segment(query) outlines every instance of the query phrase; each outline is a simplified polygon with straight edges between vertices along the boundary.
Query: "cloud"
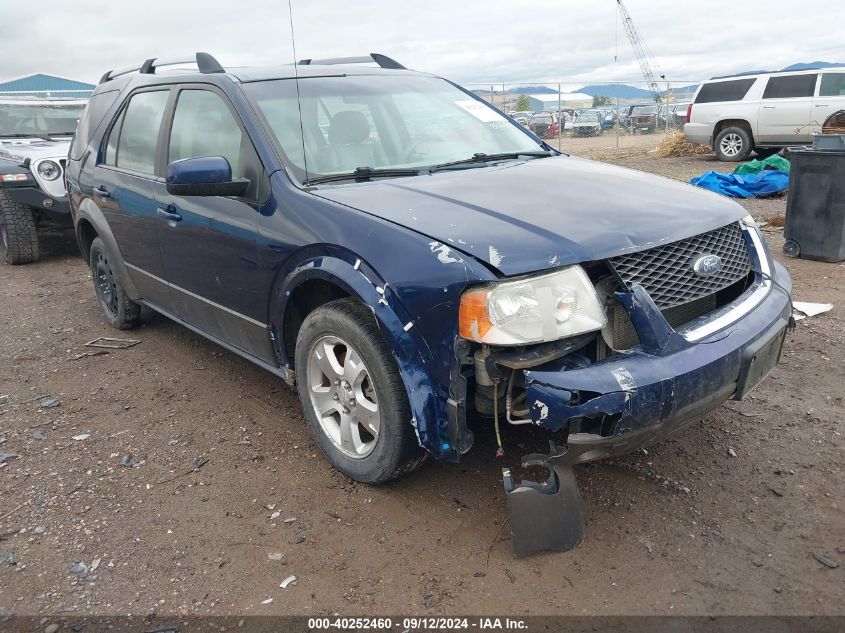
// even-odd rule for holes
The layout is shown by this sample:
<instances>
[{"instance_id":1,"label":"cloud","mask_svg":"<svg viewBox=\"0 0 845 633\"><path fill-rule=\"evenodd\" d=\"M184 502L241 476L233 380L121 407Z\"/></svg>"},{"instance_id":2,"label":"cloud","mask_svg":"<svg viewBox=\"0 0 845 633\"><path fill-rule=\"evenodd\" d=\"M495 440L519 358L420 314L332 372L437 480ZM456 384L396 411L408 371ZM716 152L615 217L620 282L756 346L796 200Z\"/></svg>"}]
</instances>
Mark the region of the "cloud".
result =
<instances>
[{"instance_id":1,"label":"cloud","mask_svg":"<svg viewBox=\"0 0 845 633\"><path fill-rule=\"evenodd\" d=\"M413 68L441 74L464 83L512 82L581 84L605 81L642 81L640 70L611 0L488 0L484 2L359 0L292 0L297 56L316 58L382 52ZM241 3L226 0L63 1L49 0L33 5L17 2L3 7L0 35L4 79L40 71L93 82L106 70L137 64L149 57L170 57L200 50L211 52L226 66L288 64L293 58L287 4L282 0L259 0ZM845 44L838 29L821 26L845 23L845 5L824 0L804 0L799 7L785 0L739 3L728 0L712 0L705 4L663 0L627 0L626 5L662 73L672 80L687 81L754 68L779 68L798 61L845 61Z\"/></svg>"}]
</instances>

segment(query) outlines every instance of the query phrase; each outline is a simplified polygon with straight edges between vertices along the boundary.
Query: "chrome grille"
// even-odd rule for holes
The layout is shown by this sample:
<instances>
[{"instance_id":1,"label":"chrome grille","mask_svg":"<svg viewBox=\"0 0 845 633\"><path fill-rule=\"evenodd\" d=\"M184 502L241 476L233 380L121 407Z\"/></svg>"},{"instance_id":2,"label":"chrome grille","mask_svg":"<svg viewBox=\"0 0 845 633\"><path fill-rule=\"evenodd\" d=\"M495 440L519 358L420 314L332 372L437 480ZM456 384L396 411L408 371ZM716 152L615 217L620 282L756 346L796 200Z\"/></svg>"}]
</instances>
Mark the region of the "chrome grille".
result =
<instances>
[{"instance_id":1,"label":"chrome grille","mask_svg":"<svg viewBox=\"0 0 845 633\"><path fill-rule=\"evenodd\" d=\"M717 292L747 276L751 269L749 250L739 223L733 223L718 229L676 242L642 251L609 259L609 264L629 292L634 283L639 283L661 310L684 304ZM694 261L701 255L715 255L721 258L721 268L714 273L703 277L693 270Z\"/></svg>"}]
</instances>

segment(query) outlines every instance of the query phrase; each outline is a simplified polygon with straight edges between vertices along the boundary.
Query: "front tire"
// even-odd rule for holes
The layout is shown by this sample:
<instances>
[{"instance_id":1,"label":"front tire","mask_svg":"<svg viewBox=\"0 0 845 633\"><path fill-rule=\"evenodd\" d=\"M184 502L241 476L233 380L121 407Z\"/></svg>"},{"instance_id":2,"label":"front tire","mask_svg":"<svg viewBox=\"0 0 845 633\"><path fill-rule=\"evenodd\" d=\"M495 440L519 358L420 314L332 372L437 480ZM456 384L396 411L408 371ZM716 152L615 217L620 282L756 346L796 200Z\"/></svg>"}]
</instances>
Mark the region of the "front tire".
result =
<instances>
[{"instance_id":1,"label":"front tire","mask_svg":"<svg viewBox=\"0 0 845 633\"><path fill-rule=\"evenodd\" d=\"M739 127L728 127L721 131L717 136L714 142L713 148L719 160L725 162L740 162L745 160L750 154L753 149L753 144L750 133L746 129Z\"/></svg>"},{"instance_id":2,"label":"front tire","mask_svg":"<svg viewBox=\"0 0 845 633\"><path fill-rule=\"evenodd\" d=\"M89 259L89 264L97 298L107 322L113 327L120 330L130 329L138 325L140 321L141 306L130 299L126 294L119 279L113 270L109 255L105 249L103 241L98 237L93 240L90 250Z\"/></svg>"},{"instance_id":3,"label":"front tire","mask_svg":"<svg viewBox=\"0 0 845 633\"><path fill-rule=\"evenodd\" d=\"M333 466L351 478L365 483L380 484L397 478L417 468L428 455L418 445L412 426L410 409L403 381L389 346L381 334L370 310L354 299L342 299L322 305L306 317L297 337L295 359L298 390L306 418L313 435Z\"/></svg>"},{"instance_id":4,"label":"front tire","mask_svg":"<svg viewBox=\"0 0 845 633\"><path fill-rule=\"evenodd\" d=\"M37 230L31 207L12 200L5 190L0 189L0 250L5 261L12 265L16 265L32 263L39 259L40 253Z\"/></svg>"}]
</instances>

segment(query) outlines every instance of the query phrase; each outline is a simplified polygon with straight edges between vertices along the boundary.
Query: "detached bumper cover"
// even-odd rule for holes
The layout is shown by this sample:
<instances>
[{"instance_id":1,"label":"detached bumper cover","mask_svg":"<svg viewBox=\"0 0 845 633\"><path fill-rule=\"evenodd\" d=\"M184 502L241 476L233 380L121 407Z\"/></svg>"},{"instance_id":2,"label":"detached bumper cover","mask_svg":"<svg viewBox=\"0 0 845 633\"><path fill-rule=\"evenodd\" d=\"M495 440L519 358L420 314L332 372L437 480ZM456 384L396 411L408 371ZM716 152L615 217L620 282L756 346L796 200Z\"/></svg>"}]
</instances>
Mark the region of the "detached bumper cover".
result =
<instances>
[{"instance_id":1,"label":"detached bumper cover","mask_svg":"<svg viewBox=\"0 0 845 633\"><path fill-rule=\"evenodd\" d=\"M776 263L768 292L759 304L730 325L692 342L671 328L647 294L639 286L631 293L619 294L640 337L642 348L621 358L609 359L584 368L555 371L526 371L527 399L533 423L553 431L570 428L567 444L573 450L566 461L577 463L625 453L653 443L699 418L732 397L740 399L776 366L785 332L791 317L791 283L785 270ZM595 432L579 432L582 427L601 430ZM752 288L747 293L760 292Z\"/></svg>"}]
</instances>

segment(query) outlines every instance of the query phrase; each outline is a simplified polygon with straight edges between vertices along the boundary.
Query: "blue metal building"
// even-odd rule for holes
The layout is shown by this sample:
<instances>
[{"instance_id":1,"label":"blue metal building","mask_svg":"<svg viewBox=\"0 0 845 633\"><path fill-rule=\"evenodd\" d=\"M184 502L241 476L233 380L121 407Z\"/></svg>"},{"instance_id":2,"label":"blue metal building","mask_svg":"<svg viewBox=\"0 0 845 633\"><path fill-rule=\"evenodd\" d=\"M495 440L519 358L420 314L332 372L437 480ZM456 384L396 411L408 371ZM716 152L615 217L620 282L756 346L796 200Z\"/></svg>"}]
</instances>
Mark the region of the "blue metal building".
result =
<instances>
[{"instance_id":1,"label":"blue metal building","mask_svg":"<svg viewBox=\"0 0 845 633\"><path fill-rule=\"evenodd\" d=\"M28 96L82 98L88 98L96 86L91 84L57 76L40 73L0 82L0 95L5 97Z\"/></svg>"}]
</instances>

